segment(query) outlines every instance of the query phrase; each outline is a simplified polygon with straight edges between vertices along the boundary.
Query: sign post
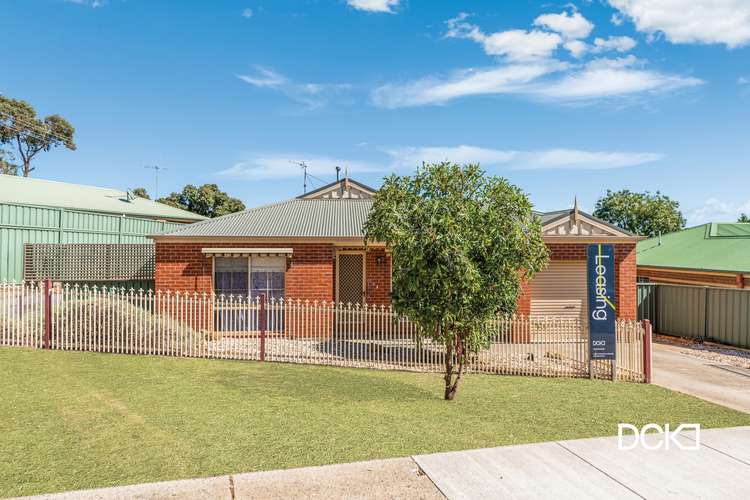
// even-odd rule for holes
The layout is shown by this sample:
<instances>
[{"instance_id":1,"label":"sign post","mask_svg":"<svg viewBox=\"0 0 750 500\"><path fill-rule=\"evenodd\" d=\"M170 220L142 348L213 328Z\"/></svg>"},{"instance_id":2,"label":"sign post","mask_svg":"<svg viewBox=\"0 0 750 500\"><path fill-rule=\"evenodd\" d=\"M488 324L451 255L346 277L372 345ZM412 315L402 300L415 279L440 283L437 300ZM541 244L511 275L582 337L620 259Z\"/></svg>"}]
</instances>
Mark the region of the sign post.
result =
<instances>
[{"instance_id":1,"label":"sign post","mask_svg":"<svg viewBox=\"0 0 750 500\"><path fill-rule=\"evenodd\" d=\"M588 296L589 348L589 359L590 377L593 378L593 361L600 360L612 360L612 380L616 380L616 311L615 304L616 300L615 289L615 259L614 246L605 244L590 244L588 248L587 256Z\"/></svg>"}]
</instances>

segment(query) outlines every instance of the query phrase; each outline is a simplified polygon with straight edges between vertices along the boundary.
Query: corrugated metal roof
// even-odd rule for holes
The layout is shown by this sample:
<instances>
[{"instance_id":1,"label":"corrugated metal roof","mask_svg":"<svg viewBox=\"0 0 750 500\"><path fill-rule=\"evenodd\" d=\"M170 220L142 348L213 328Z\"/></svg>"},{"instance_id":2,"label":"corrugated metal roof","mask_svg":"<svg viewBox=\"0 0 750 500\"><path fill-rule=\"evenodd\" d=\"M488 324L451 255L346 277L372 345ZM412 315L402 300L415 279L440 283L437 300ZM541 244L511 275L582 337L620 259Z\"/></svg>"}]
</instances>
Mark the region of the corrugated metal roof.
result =
<instances>
[{"instance_id":1,"label":"corrugated metal roof","mask_svg":"<svg viewBox=\"0 0 750 500\"><path fill-rule=\"evenodd\" d=\"M0 203L7 203L61 208L163 219L192 221L206 219L203 216L150 200L139 198L128 199L125 191L121 190L83 185L40 179L0 174Z\"/></svg>"},{"instance_id":2,"label":"corrugated metal roof","mask_svg":"<svg viewBox=\"0 0 750 500\"><path fill-rule=\"evenodd\" d=\"M186 226L164 234L168 236L193 237L300 237L339 238L362 237L362 230L372 205L373 199L293 199L251 209Z\"/></svg>"},{"instance_id":3,"label":"corrugated metal roof","mask_svg":"<svg viewBox=\"0 0 750 500\"><path fill-rule=\"evenodd\" d=\"M637 265L642 266L690 269L709 271L750 272L750 224L710 223L637 242Z\"/></svg>"},{"instance_id":4,"label":"corrugated metal roof","mask_svg":"<svg viewBox=\"0 0 750 500\"><path fill-rule=\"evenodd\" d=\"M164 236L187 237L229 237L314 238L361 238L363 234L363 227L373 203L374 199L294 199L258 207L185 226L164 234ZM535 212L541 219L544 224L571 213L571 209L545 213Z\"/></svg>"}]
</instances>

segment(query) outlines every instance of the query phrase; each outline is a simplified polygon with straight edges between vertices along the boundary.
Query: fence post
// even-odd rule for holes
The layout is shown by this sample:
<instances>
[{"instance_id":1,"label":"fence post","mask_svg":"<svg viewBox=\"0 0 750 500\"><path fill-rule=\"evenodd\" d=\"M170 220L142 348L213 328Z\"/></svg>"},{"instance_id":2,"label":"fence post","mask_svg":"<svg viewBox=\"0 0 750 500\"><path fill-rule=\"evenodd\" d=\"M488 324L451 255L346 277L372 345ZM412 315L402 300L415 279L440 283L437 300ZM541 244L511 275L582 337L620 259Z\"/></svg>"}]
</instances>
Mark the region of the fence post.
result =
<instances>
[{"instance_id":1,"label":"fence post","mask_svg":"<svg viewBox=\"0 0 750 500\"><path fill-rule=\"evenodd\" d=\"M643 360L645 383L650 384L652 380L652 329L651 322L646 318L643 322L644 335L643 338Z\"/></svg>"},{"instance_id":2,"label":"fence post","mask_svg":"<svg viewBox=\"0 0 750 500\"><path fill-rule=\"evenodd\" d=\"M52 298L51 297L52 283L50 279L44 279L44 327L45 325L44 335L43 348L48 349L52 348L51 347L52 313L51 315L52 308L51 302Z\"/></svg>"},{"instance_id":3,"label":"fence post","mask_svg":"<svg viewBox=\"0 0 750 500\"><path fill-rule=\"evenodd\" d=\"M260 294L259 315L260 343L260 355L259 357L260 361L265 361L265 351L266 329L266 299L265 294Z\"/></svg>"}]
</instances>

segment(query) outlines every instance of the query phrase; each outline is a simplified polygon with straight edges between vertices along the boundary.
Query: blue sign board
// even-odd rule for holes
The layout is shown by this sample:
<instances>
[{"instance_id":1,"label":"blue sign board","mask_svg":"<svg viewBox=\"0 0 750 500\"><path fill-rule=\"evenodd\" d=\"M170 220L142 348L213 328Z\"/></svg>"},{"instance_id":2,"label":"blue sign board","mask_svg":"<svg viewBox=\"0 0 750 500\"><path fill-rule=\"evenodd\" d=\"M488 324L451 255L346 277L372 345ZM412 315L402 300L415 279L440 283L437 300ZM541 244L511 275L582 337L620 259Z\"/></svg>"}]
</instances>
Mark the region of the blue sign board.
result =
<instances>
[{"instance_id":1,"label":"blue sign board","mask_svg":"<svg viewBox=\"0 0 750 500\"><path fill-rule=\"evenodd\" d=\"M615 304L616 300L615 289L615 255L613 245L599 244L590 244L588 248L588 300L589 344L590 360L616 360L616 311Z\"/></svg>"}]
</instances>

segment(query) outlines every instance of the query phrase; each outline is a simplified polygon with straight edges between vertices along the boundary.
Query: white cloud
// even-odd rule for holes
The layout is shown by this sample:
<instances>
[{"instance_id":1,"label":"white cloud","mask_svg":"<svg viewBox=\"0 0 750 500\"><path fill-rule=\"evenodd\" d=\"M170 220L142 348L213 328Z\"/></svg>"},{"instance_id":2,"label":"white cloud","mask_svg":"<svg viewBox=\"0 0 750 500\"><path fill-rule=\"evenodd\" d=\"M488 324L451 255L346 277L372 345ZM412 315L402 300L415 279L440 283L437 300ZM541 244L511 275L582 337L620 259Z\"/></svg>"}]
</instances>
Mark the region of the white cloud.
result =
<instances>
[{"instance_id":1,"label":"white cloud","mask_svg":"<svg viewBox=\"0 0 750 500\"><path fill-rule=\"evenodd\" d=\"M524 61L549 58L562 41L558 34L535 30L528 31L519 29L510 30L486 34L476 25L466 22L468 13L462 13L455 18L451 19L446 22L448 29L445 37L454 38L469 39L482 45L486 54L505 57L511 61Z\"/></svg>"},{"instance_id":2,"label":"white cloud","mask_svg":"<svg viewBox=\"0 0 750 500\"><path fill-rule=\"evenodd\" d=\"M340 84L302 83L295 82L284 76L268 68L256 67L256 74L250 75L236 75L239 79L255 87L272 89L282 93L292 100L302 103L310 109L319 108L329 103L334 97L350 90L352 86L346 83Z\"/></svg>"},{"instance_id":3,"label":"white cloud","mask_svg":"<svg viewBox=\"0 0 750 500\"><path fill-rule=\"evenodd\" d=\"M550 30L561 34L567 40L583 39L588 37L594 27L592 23L582 16L578 11L571 13L563 12L559 14L545 14L536 18L534 22L534 26L544 27Z\"/></svg>"},{"instance_id":4,"label":"white cloud","mask_svg":"<svg viewBox=\"0 0 750 500\"><path fill-rule=\"evenodd\" d=\"M613 13L610 19L610 21L613 25L617 26L621 26L624 22L624 21L623 17L619 14L617 13Z\"/></svg>"},{"instance_id":5,"label":"white cloud","mask_svg":"<svg viewBox=\"0 0 750 500\"><path fill-rule=\"evenodd\" d=\"M570 52L572 56L576 58L580 58L584 56L590 49L588 45L584 42L580 40L571 40L564 43L563 47Z\"/></svg>"},{"instance_id":6,"label":"white cloud","mask_svg":"<svg viewBox=\"0 0 750 500\"><path fill-rule=\"evenodd\" d=\"M611 36L606 39L597 37L594 41L594 47L592 52L597 53L607 51L611 51L626 52L634 48L638 44L633 38L626 36Z\"/></svg>"},{"instance_id":7,"label":"white cloud","mask_svg":"<svg viewBox=\"0 0 750 500\"><path fill-rule=\"evenodd\" d=\"M737 82L739 86L740 85L746 85L750 84L750 78L749 78L742 76L740 77L739 77Z\"/></svg>"},{"instance_id":8,"label":"white cloud","mask_svg":"<svg viewBox=\"0 0 750 500\"><path fill-rule=\"evenodd\" d=\"M73 4L89 6L93 8L96 8L104 6L108 0L64 0L68 3L73 3Z\"/></svg>"},{"instance_id":9,"label":"white cloud","mask_svg":"<svg viewBox=\"0 0 750 500\"><path fill-rule=\"evenodd\" d=\"M567 74L563 77L555 81L542 83L529 91L543 98L558 101L584 101L605 98L630 96L646 93L657 93L676 90L700 85L704 82L694 77L684 77L655 71L631 67L638 62L632 55L624 58L614 59L597 59L589 62L581 69Z\"/></svg>"},{"instance_id":10,"label":"white cloud","mask_svg":"<svg viewBox=\"0 0 750 500\"><path fill-rule=\"evenodd\" d=\"M710 222L735 222L741 213L745 213L750 214L750 199L745 203L740 205L730 202L721 201L715 198L710 198L705 201L703 205L691 208L686 211L686 217L688 225L692 226Z\"/></svg>"},{"instance_id":11,"label":"white cloud","mask_svg":"<svg viewBox=\"0 0 750 500\"><path fill-rule=\"evenodd\" d=\"M631 167L653 162L663 158L662 154L609 151L591 151L572 149L551 149L535 151L503 150L465 145L452 146L400 147L381 150L387 156L380 162L363 161L295 152L275 152L251 154L247 159L219 172L219 176L233 179L250 181L292 178L301 178L301 171L298 161L304 161L308 167L308 173L325 179L333 176L335 166L346 168L350 174L381 173L397 170L412 171L425 162L449 161L462 164L479 162L484 168L503 168L513 170L544 169L571 169L598 170Z\"/></svg>"},{"instance_id":12,"label":"white cloud","mask_svg":"<svg viewBox=\"0 0 750 500\"><path fill-rule=\"evenodd\" d=\"M372 99L375 104L387 108L395 108L437 104L442 104L454 99L466 96L516 93L520 92L539 77L562 69L565 65L555 62L541 62L527 64L509 65L493 68L461 70L448 77L433 76L402 84L388 84L375 89L372 94Z\"/></svg>"},{"instance_id":13,"label":"white cloud","mask_svg":"<svg viewBox=\"0 0 750 500\"><path fill-rule=\"evenodd\" d=\"M395 168L415 168L425 161L430 162L449 161L462 164L476 162L485 167L505 167L519 170L542 169L579 169L594 170L620 168L636 166L660 160L664 156L656 153L642 153L607 151L590 151L571 149L554 149L539 151L498 150L464 145L450 147L445 146L435 147L415 147L391 149L386 151L393 159Z\"/></svg>"},{"instance_id":14,"label":"white cloud","mask_svg":"<svg viewBox=\"0 0 750 500\"><path fill-rule=\"evenodd\" d=\"M348 5L356 9L370 12L393 13L393 9L399 6L400 0L346 0Z\"/></svg>"},{"instance_id":15,"label":"white cloud","mask_svg":"<svg viewBox=\"0 0 750 500\"><path fill-rule=\"evenodd\" d=\"M668 41L675 43L724 44L732 49L750 43L750 2L746 0L676 0L609 0L610 5L632 20L639 31L655 35L663 33Z\"/></svg>"},{"instance_id":16,"label":"white cloud","mask_svg":"<svg viewBox=\"0 0 750 500\"><path fill-rule=\"evenodd\" d=\"M249 18L253 17L254 13L253 9L249 8L245 8L241 13L241 16L244 18Z\"/></svg>"},{"instance_id":17,"label":"white cloud","mask_svg":"<svg viewBox=\"0 0 750 500\"><path fill-rule=\"evenodd\" d=\"M376 89L372 95L373 102L381 107L394 108L440 104L465 96L512 94L539 98L560 103L593 101L598 99L633 96L644 93L652 94L697 86L704 83L698 79L634 67L640 62L633 55L615 59L595 59L583 65L572 66L554 61L509 65L479 70L466 70L458 72L446 78L430 77L399 85L389 84Z\"/></svg>"},{"instance_id":18,"label":"white cloud","mask_svg":"<svg viewBox=\"0 0 750 500\"><path fill-rule=\"evenodd\" d=\"M384 166L378 164L360 161L317 155L305 154L292 152L288 153L269 153L252 155L246 160L238 163L227 169L220 171L218 175L229 178L241 180L260 180L302 177L300 165L295 162L304 161L308 167L308 173L319 177L328 178L335 173L335 166L346 168L350 174L353 174L382 171Z\"/></svg>"}]
</instances>

